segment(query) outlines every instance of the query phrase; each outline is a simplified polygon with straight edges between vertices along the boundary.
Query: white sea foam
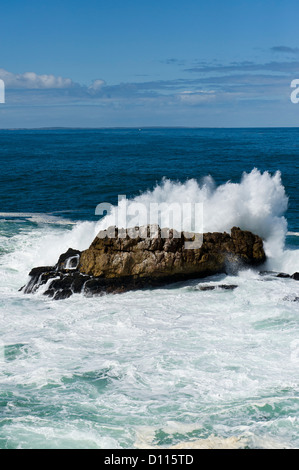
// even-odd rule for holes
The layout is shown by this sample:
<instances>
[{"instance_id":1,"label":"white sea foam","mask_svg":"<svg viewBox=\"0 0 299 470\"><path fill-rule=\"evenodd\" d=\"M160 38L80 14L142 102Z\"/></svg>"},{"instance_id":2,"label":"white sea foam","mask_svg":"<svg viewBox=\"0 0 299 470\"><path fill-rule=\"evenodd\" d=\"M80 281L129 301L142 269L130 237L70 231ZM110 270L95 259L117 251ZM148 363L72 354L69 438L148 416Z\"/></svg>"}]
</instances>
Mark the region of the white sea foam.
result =
<instances>
[{"instance_id":1,"label":"white sea foam","mask_svg":"<svg viewBox=\"0 0 299 470\"><path fill-rule=\"evenodd\" d=\"M154 223L159 223L159 219L149 219L150 207L153 203L170 205L174 203L203 203L203 232L218 232L230 231L233 226L238 226L244 230L249 230L259 235L263 238L268 261L268 269L281 269L285 266L292 271L298 269L298 254L293 252L292 256L293 262L284 263L284 248L287 231L287 221L284 215L288 206L288 198L281 180L281 174L277 171L273 176L268 172L263 173L256 169L248 173L243 173L240 183L233 183L229 181L218 187L210 176L203 178L201 182L192 179L185 182L176 182L165 179L152 190L147 191L140 195L126 202L131 214L139 213L141 220L141 224ZM111 213L98 222L95 226L95 230L90 235L90 241L100 231L117 222L117 207L114 207ZM189 218L181 219L181 214L173 214L173 228L189 230L190 224ZM140 211L140 203L148 209L143 219ZM130 218L126 226L130 226ZM124 200L119 204L125 204ZM75 227L75 231L80 229ZM163 210L161 216L163 219Z\"/></svg>"},{"instance_id":2,"label":"white sea foam","mask_svg":"<svg viewBox=\"0 0 299 470\"><path fill-rule=\"evenodd\" d=\"M10 417L1 424L0 436L3 446L24 448L45 447L68 447L105 448L128 447L167 448L280 448L285 447L298 448L298 302L298 282L269 275L261 276L254 270L243 271L237 276L217 276L165 288L91 298L75 295L68 299L56 302L41 295L26 296L17 290L26 282L27 273L35 266L55 264L60 254L70 247L81 250L87 248L99 230L112 224L108 216L98 222L78 222L73 227L58 223L44 224L41 217L35 227L30 224L0 232L0 299L0 344L8 354L0 367L1 391L0 397L4 415ZM239 183L227 183L217 187L210 176L201 181L189 180L183 183L165 180L154 188L128 201L133 205L142 202L148 206L152 202L204 202L204 231L229 231L234 224L264 237L270 268L291 273L299 270L299 251L284 248L287 225L284 215L288 201L278 172L274 176L256 170L243 175ZM222 283L225 277L225 284L239 285L234 291L217 290L203 291L197 287Z\"/></svg>"},{"instance_id":3,"label":"white sea foam","mask_svg":"<svg viewBox=\"0 0 299 470\"><path fill-rule=\"evenodd\" d=\"M183 182L177 182L166 179L152 189L126 201L131 214L138 213L141 204L148 209L149 215L151 203L164 204L183 203L203 203L203 232L212 231L229 232L233 226L238 226L244 230L249 230L261 236L264 240L264 245L268 260L267 269L279 270L291 273L299 270L299 250L285 251L285 238L288 232L286 219L284 215L288 205L288 198L283 187L280 172L272 174L255 169L248 173L244 173L239 183L228 182L218 187L210 176L206 177L200 182L193 179ZM115 224L117 208L115 205L111 213L97 222L78 222L69 230L54 224L52 228L39 228L34 232L30 232L30 239L25 240L24 233L19 241L23 252L21 264L27 256L26 270L30 266L55 263L59 255L70 247L81 250L87 249L99 231ZM173 222L173 228L187 230L190 226L190 219L178 220L174 213ZM140 223L159 223L159 220L149 220L145 214ZM61 219L57 217L52 219L60 224ZM128 217L127 227L132 226ZM19 264L20 260L16 252L16 260Z\"/></svg>"},{"instance_id":4,"label":"white sea foam","mask_svg":"<svg viewBox=\"0 0 299 470\"><path fill-rule=\"evenodd\" d=\"M66 225L75 225L75 221L67 220L64 218L50 214L44 213L38 213L16 212L0 212L0 218L7 220L8 219L26 219L32 222L40 224L41 223L47 224Z\"/></svg>"},{"instance_id":5,"label":"white sea foam","mask_svg":"<svg viewBox=\"0 0 299 470\"><path fill-rule=\"evenodd\" d=\"M262 173L255 168L250 174L244 173L239 183L233 183L229 181L223 185L217 186L211 176L205 177L200 183L194 179L188 180L184 183L171 181L166 178L152 190L144 193L127 202L131 213L138 212L140 204L146 206L148 210L145 217L141 220L141 224L152 223L158 223L160 220L147 220L150 213L150 205L154 203L170 205L174 203L194 203L203 203L203 232L211 231L228 232L235 225L245 230L249 230L261 236L265 241L268 256L274 256L283 249L284 241L287 231L287 222L284 216L288 203L288 199L281 181L281 174L277 171L273 176L268 172ZM186 218L181 221L181 214L174 214L173 221L173 228L188 230L190 220ZM96 229L103 229L115 223L115 210L99 222Z\"/></svg>"},{"instance_id":6,"label":"white sea foam","mask_svg":"<svg viewBox=\"0 0 299 470\"><path fill-rule=\"evenodd\" d=\"M75 295L66 300L54 301L41 295L26 296L17 291L29 269L37 264L37 258L50 259L71 236L73 242L86 243L83 239L89 227L81 225L74 230L64 230L60 227L44 227L21 233L9 239L11 251L0 257L0 341L11 354L0 368L2 411L11 418L3 423L0 432L2 445L23 448L46 447L82 447L109 448L113 447L170 448L215 448L298 447L298 356L298 306L291 296L298 295L298 283L293 280L259 275L253 270L243 271L238 277L226 276L225 283L239 285L235 290L200 291L197 286L222 283L224 275L172 286L164 289L138 291L92 298ZM49 245L50 256L42 251Z\"/></svg>"},{"instance_id":7,"label":"white sea foam","mask_svg":"<svg viewBox=\"0 0 299 470\"><path fill-rule=\"evenodd\" d=\"M154 443L156 432L160 430L157 428L144 426L139 428L136 433L137 438L134 447L144 449L157 449L161 448L178 449L241 449L248 445L248 441L243 437L238 437L220 438L213 435L213 434L207 438L195 439L186 439L169 446L160 446ZM188 425L177 422L178 423L173 423L176 430L170 430L168 425L163 427L163 432L173 437L173 435L182 435L194 432L198 429L198 425Z\"/></svg>"},{"instance_id":8,"label":"white sea foam","mask_svg":"<svg viewBox=\"0 0 299 470\"><path fill-rule=\"evenodd\" d=\"M1 441L24 448L37 446L102 447L175 448L232 448L280 446L298 447L298 360L298 318L295 302L282 300L298 287L295 281L275 278L268 282L253 272L244 272L237 278L227 277L226 283L235 282L239 287L233 291L202 291L191 288L203 282L215 282L216 278L190 282L189 286L175 286L171 289L148 290L94 298L72 297L64 301L55 302L41 296L12 296L11 292L1 292L2 310L0 317L1 340L16 352L0 369L4 413L14 418L6 421L0 432Z\"/></svg>"}]
</instances>

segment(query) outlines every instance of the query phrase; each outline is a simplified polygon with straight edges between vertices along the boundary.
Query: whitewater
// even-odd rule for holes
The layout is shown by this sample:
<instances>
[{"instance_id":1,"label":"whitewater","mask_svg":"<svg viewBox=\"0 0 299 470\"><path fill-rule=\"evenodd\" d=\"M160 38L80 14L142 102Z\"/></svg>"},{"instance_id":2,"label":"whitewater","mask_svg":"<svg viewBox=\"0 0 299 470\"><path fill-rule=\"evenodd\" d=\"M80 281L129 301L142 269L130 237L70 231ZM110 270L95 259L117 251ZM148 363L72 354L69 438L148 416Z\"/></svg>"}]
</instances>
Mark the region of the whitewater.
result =
<instances>
[{"instance_id":1,"label":"whitewater","mask_svg":"<svg viewBox=\"0 0 299 470\"><path fill-rule=\"evenodd\" d=\"M182 183L164 178L160 184L136 197L127 201L128 211L132 214L138 212L140 204L149 209L145 218L139 217L140 225L159 223L159 218L149 220L150 207L151 203L166 204L165 212L172 203L178 203L182 205L186 203L202 203L203 211L203 232L229 232L234 225L246 230L250 230L263 238L267 257L267 269L294 273L298 267L298 251L286 249L285 244L288 233L287 221L284 215L288 206L288 198L281 181L281 175L279 171L272 175L268 172L261 172L257 169L253 169L250 173L244 173L239 183L228 182L222 185L217 186L211 176L204 177L199 183L195 178ZM114 207L112 212L97 222L82 221L77 223L50 214L0 213L2 218L8 217L11 221L22 218L39 223L42 227L29 235L34 238L34 244L22 237L17 236L15 241L24 244L21 258L15 251L16 263L29 262L23 269L29 268L34 265L48 265L55 264L60 254L64 252L70 247L81 250L88 248L91 243L100 231L114 225L117 220L115 214L118 208ZM190 220L177 219L174 214L172 228L186 230L190 228ZM124 228L131 228L130 217L128 217ZM48 225L46 232L41 236L44 231L43 223ZM55 225L67 227L59 230ZM290 235L297 235L291 231Z\"/></svg>"},{"instance_id":2,"label":"whitewater","mask_svg":"<svg viewBox=\"0 0 299 470\"><path fill-rule=\"evenodd\" d=\"M91 298L76 294L67 300L55 301L45 298L42 294L24 295L18 289L26 283L31 267L55 264L59 255L70 247L82 250L88 247L98 232L112 223L113 213L97 221L71 221L56 214L0 213L0 298L1 392L0 447L6 448L295 448L299 446L298 421L299 402L298 395L299 360L298 319L299 283L291 279L277 278L272 271L290 273L299 271L299 249L286 242L296 234L289 234L286 214L288 199L279 172L272 174L255 169L242 175L239 183L229 182L217 186L210 175L199 181L192 179L182 182L164 179L154 187L128 200L128 205L149 204L153 202L203 202L204 231L228 231L235 225L263 236L268 261L260 270L246 269L235 275L219 275L200 280L173 284L164 288ZM225 284L237 284L238 288L232 291L200 291L202 285L217 285L225 280Z\"/></svg>"}]
</instances>

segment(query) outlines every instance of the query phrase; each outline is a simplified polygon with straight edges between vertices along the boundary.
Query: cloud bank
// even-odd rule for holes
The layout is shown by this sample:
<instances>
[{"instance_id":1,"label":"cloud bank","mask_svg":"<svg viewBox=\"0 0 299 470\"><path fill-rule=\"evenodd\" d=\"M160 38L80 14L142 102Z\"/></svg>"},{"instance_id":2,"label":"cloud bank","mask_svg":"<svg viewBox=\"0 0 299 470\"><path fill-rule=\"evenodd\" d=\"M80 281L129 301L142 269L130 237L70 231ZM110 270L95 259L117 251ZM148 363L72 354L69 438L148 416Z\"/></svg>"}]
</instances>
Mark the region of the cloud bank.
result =
<instances>
[{"instance_id":1,"label":"cloud bank","mask_svg":"<svg viewBox=\"0 0 299 470\"><path fill-rule=\"evenodd\" d=\"M271 47L271 51L285 54L298 54L299 52L299 48L297 47L294 48L286 46L273 46L275 47Z\"/></svg>"},{"instance_id":2,"label":"cloud bank","mask_svg":"<svg viewBox=\"0 0 299 470\"><path fill-rule=\"evenodd\" d=\"M163 62L170 67L174 77L173 66L177 67L177 78L152 80L142 75L134 82L122 82L111 85L101 76L86 84L76 83L72 78L32 72L14 73L0 68L0 78L5 82L6 96L5 107L0 107L0 117L5 115L7 121L10 114L13 122L13 108L18 107L19 116L21 108L30 110L25 119L29 120L34 108L44 109L42 116L52 113L52 121L56 122L54 108L62 115L66 125L71 122L75 111L79 122L81 116L100 116L101 123L110 117L109 125L131 125L141 121L162 125L171 123L175 125L207 122L219 117L219 123L227 124L228 112L239 123L238 115L254 122L258 113L265 115L272 121L279 122L286 111L294 114L299 111L290 103L290 84L293 79L299 78L299 61L292 59L286 60L288 54L296 54L298 49L285 46L275 46L270 49L270 53L282 54L282 60L270 60L257 62L246 60L238 62L220 63L216 61L197 61L186 68L186 62L174 57ZM6 126L0 120L0 127Z\"/></svg>"},{"instance_id":3,"label":"cloud bank","mask_svg":"<svg viewBox=\"0 0 299 470\"><path fill-rule=\"evenodd\" d=\"M36 90L45 89L62 89L74 87L77 85L69 78L57 77L53 75L39 75L33 72L27 72L20 74L15 74L6 70L2 68L0 70L0 78L4 81L6 88L19 89L32 89Z\"/></svg>"}]
</instances>

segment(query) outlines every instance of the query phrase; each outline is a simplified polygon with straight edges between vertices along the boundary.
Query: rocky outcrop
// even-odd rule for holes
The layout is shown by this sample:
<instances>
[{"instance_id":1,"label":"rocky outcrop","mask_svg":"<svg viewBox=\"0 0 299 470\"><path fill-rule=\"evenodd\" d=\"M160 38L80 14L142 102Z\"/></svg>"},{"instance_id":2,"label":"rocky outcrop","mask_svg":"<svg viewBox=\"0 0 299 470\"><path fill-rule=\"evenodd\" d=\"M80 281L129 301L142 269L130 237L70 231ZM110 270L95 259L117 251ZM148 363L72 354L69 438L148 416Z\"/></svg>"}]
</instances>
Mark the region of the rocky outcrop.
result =
<instances>
[{"instance_id":1,"label":"rocky outcrop","mask_svg":"<svg viewBox=\"0 0 299 470\"><path fill-rule=\"evenodd\" d=\"M195 235L183 232L180 237L171 229L167 238L162 238L159 226L154 237L150 237L150 227L147 227L147 237L139 237L133 238L127 235L126 238L119 238L116 231L116 238L109 238L109 229L99 234L88 249L82 252L79 264L79 272L96 277L114 278L125 277L142 278L146 277L157 278L163 277L196 275L201 274L206 275L210 273L222 272L230 265L234 263L258 264L266 260L261 238L247 231L243 231L235 227L231 231L231 236L227 233L206 233L203 237L203 242L200 248L192 249L185 249L185 243L195 240Z\"/></svg>"},{"instance_id":2,"label":"rocky outcrop","mask_svg":"<svg viewBox=\"0 0 299 470\"><path fill-rule=\"evenodd\" d=\"M204 286L200 286L199 289L199 290L203 291L218 290L218 289L223 290L233 290L237 288L239 286L235 285L229 285L224 284L220 285L213 286L213 285Z\"/></svg>"},{"instance_id":3,"label":"rocky outcrop","mask_svg":"<svg viewBox=\"0 0 299 470\"><path fill-rule=\"evenodd\" d=\"M286 273L280 273L276 274L276 277L283 278L291 278L295 280L299 280L299 272L295 272L295 273L291 275Z\"/></svg>"},{"instance_id":4,"label":"rocky outcrop","mask_svg":"<svg viewBox=\"0 0 299 470\"><path fill-rule=\"evenodd\" d=\"M158 226L148 226L138 228L138 235L135 228L125 233L118 232L114 227L99 233L88 249L82 252L71 249L61 255L56 265L52 267L43 267L35 268L29 273L30 279L26 286L22 288L25 293L32 293L42 289L43 293L56 299L69 297L73 293L82 292L86 295L101 294L105 292L121 292L133 289L148 287L156 287L164 284L188 279L199 278L218 273L235 272L244 266L256 266L261 264L266 260L262 239L248 231L244 231L236 227L231 228L231 234L225 233L204 233L202 245L195 248L187 249L185 243L196 240L195 234L185 233L180 234L170 229L167 238Z\"/></svg>"}]
</instances>

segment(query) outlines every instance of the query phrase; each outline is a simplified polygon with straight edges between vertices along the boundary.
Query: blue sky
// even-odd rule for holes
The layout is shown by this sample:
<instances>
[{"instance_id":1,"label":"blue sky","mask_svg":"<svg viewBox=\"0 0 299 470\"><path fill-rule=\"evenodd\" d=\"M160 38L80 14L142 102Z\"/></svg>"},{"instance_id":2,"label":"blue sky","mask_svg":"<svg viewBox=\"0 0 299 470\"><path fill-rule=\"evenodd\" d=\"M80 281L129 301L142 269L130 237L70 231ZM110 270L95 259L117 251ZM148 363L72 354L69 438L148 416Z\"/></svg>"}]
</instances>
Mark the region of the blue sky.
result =
<instances>
[{"instance_id":1,"label":"blue sky","mask_svg":"<svg viewBox=\"0 0 299 470\"><path fill-rule=\"evenodd\" d=\"M0 128L57 126L94 127L127 126L191 126L195 127L297 126L299 121L299 106L290 101L290 81L299 78L299 36L298 31L299 3L294 1L268 0L216 0L156 1L116 0L108 2L98 0L50 2L11 0L1 7L0 30L0 77L5 83L5 104L0 104Z\"/></svg>"}]
</instances>

